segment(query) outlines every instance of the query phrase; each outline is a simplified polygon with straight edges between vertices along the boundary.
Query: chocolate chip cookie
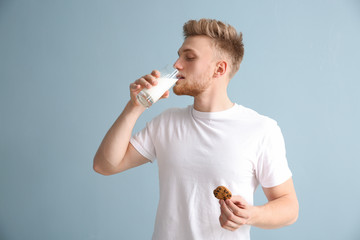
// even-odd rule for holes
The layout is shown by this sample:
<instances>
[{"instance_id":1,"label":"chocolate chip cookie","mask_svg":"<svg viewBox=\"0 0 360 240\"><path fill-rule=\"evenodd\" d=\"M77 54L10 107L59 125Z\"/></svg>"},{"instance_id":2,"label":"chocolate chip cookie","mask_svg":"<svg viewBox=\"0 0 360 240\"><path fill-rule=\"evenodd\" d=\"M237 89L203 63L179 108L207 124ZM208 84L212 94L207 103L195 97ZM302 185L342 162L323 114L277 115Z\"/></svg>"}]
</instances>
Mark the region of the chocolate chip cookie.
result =
<instances>
[{"instance_id":1,"label":"chocolate chip cookie","mask_svg":"<svg viewBox=\"0 0 360 240\"><path fill-rule=\"evenodd\" d=\"M230 190L223 186L218 186L213 192L215 197L219 199L224 199L222 200L230 199L232 196L232 192L231 194Z\"/></svg>"}]
</instances>

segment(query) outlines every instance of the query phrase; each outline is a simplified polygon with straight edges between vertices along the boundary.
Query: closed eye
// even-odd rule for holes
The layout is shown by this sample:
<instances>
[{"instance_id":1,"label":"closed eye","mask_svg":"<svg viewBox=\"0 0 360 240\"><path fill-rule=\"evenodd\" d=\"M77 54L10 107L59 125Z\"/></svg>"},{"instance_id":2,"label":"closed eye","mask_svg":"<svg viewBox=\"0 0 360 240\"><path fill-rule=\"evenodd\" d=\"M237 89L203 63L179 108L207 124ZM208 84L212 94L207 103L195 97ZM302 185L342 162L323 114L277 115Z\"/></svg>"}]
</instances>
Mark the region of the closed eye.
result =
<instances>
[{"instance_id":1,"label":"closed eye","mask_svg":"<svg viewBox=\"0 0 360 240\"><path fill-rule=\"evenodd\" d=\"M196 59L196 57L185 57L185 60L190 61L192 61Z\"/></svg>"}]
</instances>

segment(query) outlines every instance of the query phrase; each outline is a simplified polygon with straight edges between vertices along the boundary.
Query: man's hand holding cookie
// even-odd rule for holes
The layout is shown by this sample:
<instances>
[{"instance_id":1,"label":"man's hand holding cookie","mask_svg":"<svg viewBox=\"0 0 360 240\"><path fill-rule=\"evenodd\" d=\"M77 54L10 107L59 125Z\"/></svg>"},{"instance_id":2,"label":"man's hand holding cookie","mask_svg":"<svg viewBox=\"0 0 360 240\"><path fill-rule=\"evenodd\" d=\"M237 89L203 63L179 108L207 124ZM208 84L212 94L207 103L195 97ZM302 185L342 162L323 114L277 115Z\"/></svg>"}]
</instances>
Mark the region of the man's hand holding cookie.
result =
<instances>
[{"instance_id":1,"label":"man's hand holding cookie","mask_svg":"<svg viewBox=\"0 0 360 240\"><path fill-rule=\"evenodd\" d=\"M219 218L220 223L221 227L231 231L234 231L243 225L248 224L246 225L251 225L251 223L255 214L256 209L257 208L247 203L241 196L233 196L230 191L226 187L220 186L214 190L215 197L219 199L219 202L221 210L221 214Z\"/></svg>"}]
</instances>

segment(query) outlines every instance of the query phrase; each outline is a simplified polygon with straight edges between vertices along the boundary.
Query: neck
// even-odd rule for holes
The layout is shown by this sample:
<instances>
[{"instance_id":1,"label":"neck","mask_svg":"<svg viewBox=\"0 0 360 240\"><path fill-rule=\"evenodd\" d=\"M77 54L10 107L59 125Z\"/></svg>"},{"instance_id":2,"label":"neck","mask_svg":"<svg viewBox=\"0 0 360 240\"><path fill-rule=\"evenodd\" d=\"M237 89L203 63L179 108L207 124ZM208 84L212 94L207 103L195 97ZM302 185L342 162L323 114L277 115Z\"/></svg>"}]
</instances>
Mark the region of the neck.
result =
<instances>
[{"instance_id":1,"label":"neck","mask_svg":"<svg viewBox=\"0 0 360 240\"><path fill-rule=\"evenodd\" d=\"M227 84L226 86L224 85L220 86L215 84L212 84L212 86L210 86L202 93L194 97L194 109L201 112L212 112L223 111L228 109L234 106L234 104L229 98L227 94Z\"/></svg>"}]
</instances>

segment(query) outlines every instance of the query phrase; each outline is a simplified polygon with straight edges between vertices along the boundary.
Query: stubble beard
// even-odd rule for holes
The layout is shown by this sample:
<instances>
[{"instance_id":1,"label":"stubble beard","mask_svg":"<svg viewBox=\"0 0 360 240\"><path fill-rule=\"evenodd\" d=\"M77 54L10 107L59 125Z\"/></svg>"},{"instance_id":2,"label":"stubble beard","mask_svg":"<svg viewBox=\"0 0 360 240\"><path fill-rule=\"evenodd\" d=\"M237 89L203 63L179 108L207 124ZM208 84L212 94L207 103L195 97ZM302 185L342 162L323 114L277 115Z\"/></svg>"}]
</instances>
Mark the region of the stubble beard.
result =
<instances>
[{"instance_id":1,"label":"stubble beard","mask_svg":"<svg viewBox=\"0 0 360 240\"><path fill-rule=\"evenodd\" d=\"M173 87L173 91L176 95L180 96L181 95L187 95L195 97L204 92L209 86L211 82L211 79L204 80L200 81L192 81L188 79L184 80L179 80L182 82L180 82Z\"/></svg>"}]
</instances>

